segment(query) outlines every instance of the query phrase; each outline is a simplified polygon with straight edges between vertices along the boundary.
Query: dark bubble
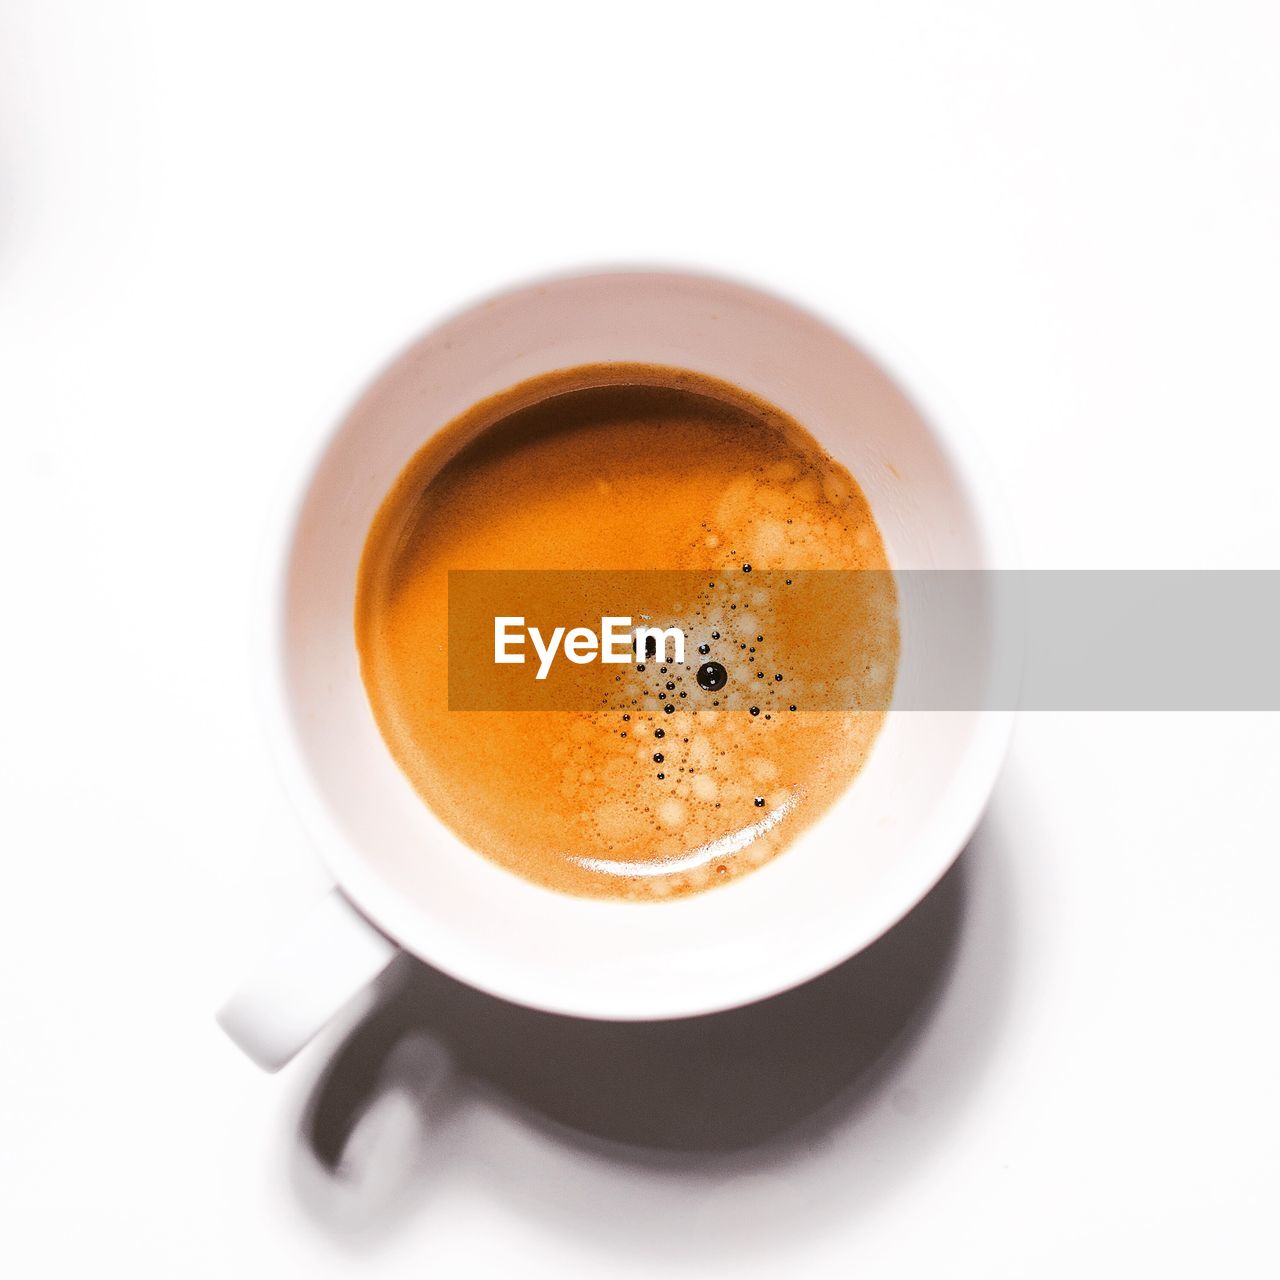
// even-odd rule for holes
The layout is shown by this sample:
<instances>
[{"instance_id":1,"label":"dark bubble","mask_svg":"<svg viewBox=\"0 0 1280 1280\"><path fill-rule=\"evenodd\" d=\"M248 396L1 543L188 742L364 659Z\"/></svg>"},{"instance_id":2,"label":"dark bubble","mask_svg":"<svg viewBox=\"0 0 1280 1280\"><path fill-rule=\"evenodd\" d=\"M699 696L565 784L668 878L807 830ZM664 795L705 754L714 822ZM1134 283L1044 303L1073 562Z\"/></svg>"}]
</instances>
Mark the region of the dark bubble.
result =
<instances>
[{"instance_id":1,"label":"dark bubble","mask_svg":"<svg viewBox=\"0 0 1280 1280\"><path fill-rule=\"evenodd\" d=\"M712 639L715 640L721 639L719 631L712 631Z\"/></svg>"},{"instance_id":2,"label":"dark bubble","mask_svg":"<svg viewBox=\"0 0 1280 1280\"><path fill-rule=\"evenodd\" d=\"M659 772L657 775L658 780L665 780L665 773Z\"/></svg>"},{"instance_id":3,"label":"dark bubble","mask_svg":"<svg viewBox=\"0 0 1280 1280\"><path fill-rule=\"evenodd\" d=\"M654 736L659 739L663 738L665 735L665 731L661 728L657 728L655 732Z\"/></svg>"},{"instance_id":4,"label":"dark bubble","mask_svg":"<svg viewBox=\"0 0 1280 1280\"><path fill-rule=\"evenodd\" d=\"M698 653L701 655L706 655L710 650L710 645L705 643L698 646Z\"/></svg>"},{"instance_id":5,"label":"dark bubble","mask_svg":"<svg viewBox=\"0 0 1280 1280\"><path fill-rule=\"evenodd\" d=\"M757 642L762 642L764 638L763 634L758 634L757 637Z\"/></svg>"},{"instance_id":6,"label":"dark bubble","mask_svg":"<svg viewBox=\"0 0 1280 1280\"><path fill-rule=\"evenodd\" d=\"M680 699L686 699L688 695L686 691L681 691L679 695Z\"/></svg>"},{"instance_id":7,"label":"dark bubble","mask_svg":"<svg viewBox=\"0 0 1280 1280\"><path fill-rule=\"evenodd\" d=\"M797 706L794 703L789 706L790 711L794 712L797 710Z\"/></svg>"},{"instance_id":8,"label":"dark bubble","mask_svg":"<svg viewBox=\"0 0 1280 1280\"><path fill-rule=\"evenodd\" d=\"M750 713L753 717L760 715L760 710L758 706L753 706L749 709Z\"/></svg>"},{"instance_id":9,"label":"dark bubble","mask_svg":"<svg viewBox=\"0 0 1280 1280\"><path fill-rule=\"evenodd\" d=\"M674 705L669 703L664 706L664 712L668 714L672 713L674 710Z\"/></svg>"},{"instance_id":10,"label":"dark bubble","mask_svg":"<svg viewBox=\"0 0 1280 1280\"><path fill-rule=\"evenodd\" d=\"M641 653L640 639L636 636L635 646L637 657L651 658L656 656L657 646L656 636L651 635L644 636L643 653Z\"/></svg>"},{"instance_id":11,"label":"dark bubble","mask_svg":"<svg viewBox=\"0 0 1280 1280\"><path fill-rule=\"evenodd\" d=\"M653 755L653 761L660 764L664 762L664 757L663 753L659 752Z\"/></svg>"},{"instance_id":12,"label":"dark bubble","mask_svg":"<svg viewBox=\"0 0 1280 1280\"><path fill-rule=\"evenodd\" d=\"M624 713L622 717L623 721L626 722L630 720L630 715Z\"/></svg>"},{"instance_id":13,"label":"dark bubble","mask_svg":"<svg viewBox=\"0 0 1280 1280\"><path fill-rule=\"evenodd\" d=\"M696 674L696 680L700 687L707 691L717 691L724 687L727 682L728 676L726 668L719 663L712 660L701 665Z\"/></svg>"},{"instance_id":14,"label":"dark bubble","mask_svg":"<svg viewBox=\"0 0 1280 1280\"><path fill-rule=\"evenodd\" d=\"M750 573L752 570L752 566L748 563L744 563L742 566L742 571L745 573Z\"/></svg>"},{"instance_id":15,"label":"dark bubble","mask_svg":"<svg viewBox=\"0 0 1280 1280\"><path fill-rule=\"evenodd\" d=\"M754 802L755 808L764 807L765 803L765 799L762 797L755 797Z\"/></svg>"},{"instance_id":16,"label":"dark bubble","mask_svg":"<svg viewBox=\"0 0 1280 1280\"><path fill-rule=\"evenodd\" d=\"M764 674L762 670L758 671L757 672L757 678L763 678Z\"/></svg>"},{"instance_id":17,"label":"dark bubble","mask_svg":"<svg viewBox=\"0 0 1280 1280\"><path fill-rule=\"evenodd\" d=\"M668 691L674 690L675 686L674 682L670 680L666 682L665 687Z\"/></svg>"},{"instance_id":18,"label":"dark bubble","mask_svg":"<svg viewBox=\"0 0 1280 1280\"><path fill-rule=\"evenodd\" d=\"M644 664L640 663L641 664L637 664L637 671L641 673L645 672L646 668Z\"/></svg>"},{"instance_id":19,"label":"dark bubble","mask_svg":"<svg viewBox=\"0 0 1280 1280\"><path fill-rule=\"evenodd\" d=\"M781 673L776 673L774 677L775 682L780 682L784 679Z\"/></svg>"}]
</instances>

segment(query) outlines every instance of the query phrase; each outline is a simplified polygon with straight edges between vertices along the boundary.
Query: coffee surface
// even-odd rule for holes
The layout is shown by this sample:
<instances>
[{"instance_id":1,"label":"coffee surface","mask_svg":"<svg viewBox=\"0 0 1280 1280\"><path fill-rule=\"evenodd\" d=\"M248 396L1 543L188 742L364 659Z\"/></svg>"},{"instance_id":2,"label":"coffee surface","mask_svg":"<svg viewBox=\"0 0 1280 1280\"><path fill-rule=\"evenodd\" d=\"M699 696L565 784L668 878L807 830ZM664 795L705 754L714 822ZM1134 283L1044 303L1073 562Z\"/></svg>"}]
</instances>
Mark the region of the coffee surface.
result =
<instances>
[{"instance_id":1,"label":"coffee surface","mask_svg":"<svg viewBox=\"0 0 1280 1280\"><path fill-rule=\"evenodd\" d=\"M819 686L824 645L835 644L829 606L775 608L773 592L793 589L782 571L869 570L876 586L859 605L857 679L880 694L867 701L855 689L845 705L884 705L899 655L896 600L879 529L854 478L788 415L732 386L689 371L618 363L566 370L521 384L474 407L434 436L408 464L374 519L359 568L355 625L361 669L373 713L396 761L434 812L477 852L544 886L580 895L654 899L705 889L759 867L830 806L862 767L883 719L883 710L832 709L831 688ZM707 579L698 597L681 590L663 624L678 621L688 637L684 663L646 659L606 669L610 693L595 706L567 710L450 710L449 579L450 570L583 570L652 571L656 583ZM453 666L480 681L493 671L491 649Z\"/></svg>"}]
</instances>

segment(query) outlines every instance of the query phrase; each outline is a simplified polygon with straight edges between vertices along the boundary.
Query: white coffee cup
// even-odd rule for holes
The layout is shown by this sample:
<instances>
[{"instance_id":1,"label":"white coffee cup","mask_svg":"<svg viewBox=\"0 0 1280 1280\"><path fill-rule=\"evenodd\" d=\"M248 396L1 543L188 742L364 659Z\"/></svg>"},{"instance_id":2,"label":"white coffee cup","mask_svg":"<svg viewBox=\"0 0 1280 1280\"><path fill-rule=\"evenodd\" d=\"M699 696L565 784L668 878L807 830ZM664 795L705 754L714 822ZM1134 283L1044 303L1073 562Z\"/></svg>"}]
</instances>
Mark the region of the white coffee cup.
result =
<instances>
[{"instance_id":1,"label":"white coffee cup","mask_svg":"<svg viewBox=\"0 0 1280 1280\"><path fill-rule=\"evenodd\" d=\"M867 765L830 810L772 862L725 886L671 901L638 903L570 897L524 881L463 844L419 798L388 752L370 711L358 668L353 619L358 560L373 514L406 462L433 432L479 400L530 377L574 365L625 360L687 367L737 384L789 412L854 474L871 504L894 570L1010 568L1001 510L973 445L914 382L909 388L836 328L774 296L721 279L655 270L571 275L515 289L449 318L413 345L382 374L318 448L282 526L265 609L264 699L271 738L293 800L337 887L224 1007L219 1020L236 1042L263 1067L278 1068L372 981L401 949L493 995L547 1011L599 1019L664 1019L718 1011L779 993L820 974L875 941L927 893L964 847L988 799L1007 748L1013 714L1007 710L890 711ZM908 684L921 635L904 600L899 685ZM994 636L997 603L976 595L986 615L973 634ZM994 640L980 660L997 662Z\"/></svg>"}]
</instances>

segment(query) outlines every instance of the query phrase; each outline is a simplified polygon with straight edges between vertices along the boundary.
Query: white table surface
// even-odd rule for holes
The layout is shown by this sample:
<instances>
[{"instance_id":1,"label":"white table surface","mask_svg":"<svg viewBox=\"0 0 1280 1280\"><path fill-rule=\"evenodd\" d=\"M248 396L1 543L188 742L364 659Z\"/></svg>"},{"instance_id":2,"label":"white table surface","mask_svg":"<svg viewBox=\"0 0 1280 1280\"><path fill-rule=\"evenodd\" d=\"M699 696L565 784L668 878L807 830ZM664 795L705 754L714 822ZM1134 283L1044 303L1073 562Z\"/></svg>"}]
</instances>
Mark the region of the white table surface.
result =
<instances>
[{"instance_id":1,"label":"white table surface","mask_svg":"<svg viewBox=\"0 0 1280 1280\"><path fill-rule=\"evenodd\" d=\"M1008 489L1028 565L1039 567L1276 567L1280 548L1280 12L1271 4L929 4L752 6L168 4L11 0L0 14L0 528L4 549L3 893L0 897L0 1269L8 1276L260 1276L1180 1276L1277 1274L1280 719L1275 715L1026 715L988 820L904 961L836 976L815 1004L756 1014L702 1058L690 1037L628 1043L656 1067L608 1102L610 1041L420 979L325 1075L348 1030L334 1029L278 1077L260 1075L219 1033L211 1012L250 961L326 884L276 784L255 718L247 653L252 578L261 532L298 443L324 427L387 356L442 311L511 280L576 263L655 261L718 268L780 289L910 354L975 425ZM432 1000L449 1014L469 1070L433 1091ZM636 1117L693 1150L661 1153L609 1139ZM379 1076L376 1039L396 1018L415 1030ZM314 1150L339 1142L353 1117L340 1174L324 1173ZM698 1123L681 1120L686 1075L705 1099Z\"/></svg>"}]
</instances>

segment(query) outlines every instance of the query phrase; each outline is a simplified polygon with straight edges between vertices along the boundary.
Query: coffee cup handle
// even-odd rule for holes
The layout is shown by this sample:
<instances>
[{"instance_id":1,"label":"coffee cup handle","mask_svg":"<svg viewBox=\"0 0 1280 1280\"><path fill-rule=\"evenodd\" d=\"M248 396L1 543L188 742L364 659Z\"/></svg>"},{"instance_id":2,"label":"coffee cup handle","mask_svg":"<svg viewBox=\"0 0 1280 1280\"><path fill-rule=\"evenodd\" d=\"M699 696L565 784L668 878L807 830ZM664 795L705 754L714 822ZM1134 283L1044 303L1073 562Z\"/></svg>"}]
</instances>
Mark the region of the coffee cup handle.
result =
<instances>
[{"instance_id":1,"label":"coffee cup handle","mask_svg":"<svg viewBox=\"0 0 1280 1280\"><path fill-rule=\"evenodd\" d=\"M298 926L269 952L255 972L238 988L217 1014L218 1022L236 1044L264 1070L276 1071L296 1055L325 1025L364 993L398 953L398 947L364 918L336 887L320 900Z\"/></svg>"}]
</instances>

